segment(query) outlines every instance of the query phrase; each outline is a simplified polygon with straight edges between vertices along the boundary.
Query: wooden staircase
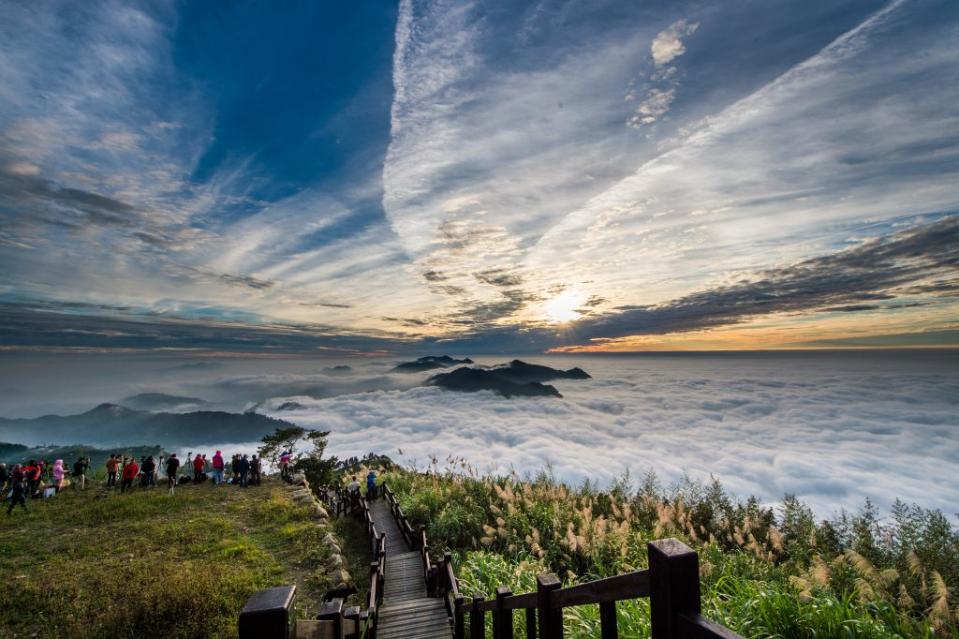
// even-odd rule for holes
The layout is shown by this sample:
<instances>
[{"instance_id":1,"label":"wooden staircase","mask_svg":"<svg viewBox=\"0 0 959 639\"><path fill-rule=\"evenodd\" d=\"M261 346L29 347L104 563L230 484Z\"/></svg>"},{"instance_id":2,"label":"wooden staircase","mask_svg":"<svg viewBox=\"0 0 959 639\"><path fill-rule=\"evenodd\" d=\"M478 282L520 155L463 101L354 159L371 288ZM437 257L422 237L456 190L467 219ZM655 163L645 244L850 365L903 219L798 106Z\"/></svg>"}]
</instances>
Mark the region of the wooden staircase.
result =
<instances>
[{"instance_id":1,"label":"wooden staircase","mask_svg":"<svg viewBox=\"0 0 959 639\"><path fill-rule=\"evenodd\" d=\"M385 500L376 500L370 504L369 511L376 529L386 534L386 564L383 600L379 613L377 632L378 639L452 639L452 631L443 599L428 597L421 552L410 550L404 537L396 523Z\"/></svg>"}]
</instances>

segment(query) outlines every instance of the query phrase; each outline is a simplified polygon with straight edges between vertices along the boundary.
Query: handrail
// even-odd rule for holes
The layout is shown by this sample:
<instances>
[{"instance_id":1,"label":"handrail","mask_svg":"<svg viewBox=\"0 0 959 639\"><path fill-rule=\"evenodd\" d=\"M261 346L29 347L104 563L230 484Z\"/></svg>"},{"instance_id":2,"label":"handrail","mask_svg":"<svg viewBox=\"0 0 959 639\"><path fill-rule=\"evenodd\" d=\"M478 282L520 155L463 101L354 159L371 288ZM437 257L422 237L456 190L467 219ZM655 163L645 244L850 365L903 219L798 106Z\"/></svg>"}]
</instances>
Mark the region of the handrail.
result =
<instances>
[{"instance_id":1,"label":"handrail","mask_svg":"<svg viewBox=\"0 0 959 639\"><path fill-rule=\"evenodd\" d=\"M650 593L650 578L648 569L619 575L612 577L589 582L556 591L551 598L550 605L554 608L561 608L589 604L593 604L648 597Z\"/></svg>"},{"instance_id":2,"label":"handrail","mask_svg":"<svg viewBox=\"0 0 959 639\"><path fill-rule=\"evenodd\" d=\"M539 575L537 591L514 595L505 587L498 588L495 599L486 600L484 596L474 595L471 604L463 609L470 617L470 637L477 639L485 638L485 613L493 613L493 639L507 639L513 636L513 610L525 610L527 635L541 639L561 639L563 635L562 609L582 605L599 605L601 635L603 639L617 639L616 601L650 597L652 639L742 639L738 634L700 615L700 589L697 553L673 538L648 543L650 568L563 588L558 578L551 574ZM454 623L454 639L465 639L465 630ZM451 565L447 563L447 572L452 573ZM455 576L448 576L445 581L455 580Z\"/></svg>"},{"instance_id":3,"label":"handrail","mask_svg":"<svg viewBox=\"0 0 959 639\"><path fill-rule=\"evenodd\" d=\"M458 584L458 580L456 579L454 570L451 559L451 555L447 554L445 557L444 562L447 575L446 576L446 582L448 585L449 592L455 597L460 595Z\"/></svg>"},{"instance_id":4,"label":"handrail","mask_svg":"<svg viewBox=\"0 0 959 639\"><path fill-rule=\"evenodd\" d=\"M623 574L612 577L584 583L554 591L550 598L550 608L557 609L592 604L599 604L648 597L650 593L649 570L642 570ZM502 605L505 610L515 610L537 608L537 592L530 592L505 597ZM497 600L486 600L479 607L479 610L488 612L496 609Z\"/></svg>"},{"instance_id":5,"label":"handrail","mask_svg":"<svg viewBox=\"0 0 959 639\"><path fill-rule=\"evenodd\" d=\"M351 510L358 510L366 526L372 558L370 565L370 588L367 597L367 606L362 632L364 638L375 639L378 625L378 611L383 598L383 592L385 580L386 554L386 533L378 530L373 522L367 501L363 499L357 499L355 494L347 494Z\"/></svg>"},{"instance_id":6,"label":"handrail","mask_svg":"<svg viewBox=\"0 0 959 639\"><path fill-rule=\"evenodd\" d=\"M513 595L504 599L504 608L508 610L531 609L536 607L536 592L532 592L523 594Z\"/></svg>"}]
</instances>

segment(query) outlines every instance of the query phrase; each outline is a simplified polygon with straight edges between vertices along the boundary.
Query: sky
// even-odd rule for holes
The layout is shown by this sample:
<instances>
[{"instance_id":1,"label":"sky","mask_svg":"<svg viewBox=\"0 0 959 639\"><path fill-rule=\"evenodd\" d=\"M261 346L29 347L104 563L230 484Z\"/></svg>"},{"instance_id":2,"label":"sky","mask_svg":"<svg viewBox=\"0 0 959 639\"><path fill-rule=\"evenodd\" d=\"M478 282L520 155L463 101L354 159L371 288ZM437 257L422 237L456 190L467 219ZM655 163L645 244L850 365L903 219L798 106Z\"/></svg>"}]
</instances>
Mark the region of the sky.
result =
<instances>
[{"instance_id":1,"label":"sky","mask_svg":"<svg viewBox=\"0 0 959 639\"><path fill-rule=\"evenodd\" d=\"M641 0L314 2L275 7L267 3L1 1L0 6L0 350L10 353L126 353L370 355L410 352L487 353L958 346L959 342L959 4L948 0L684 2Z\"/></svg>"}]
</instances>

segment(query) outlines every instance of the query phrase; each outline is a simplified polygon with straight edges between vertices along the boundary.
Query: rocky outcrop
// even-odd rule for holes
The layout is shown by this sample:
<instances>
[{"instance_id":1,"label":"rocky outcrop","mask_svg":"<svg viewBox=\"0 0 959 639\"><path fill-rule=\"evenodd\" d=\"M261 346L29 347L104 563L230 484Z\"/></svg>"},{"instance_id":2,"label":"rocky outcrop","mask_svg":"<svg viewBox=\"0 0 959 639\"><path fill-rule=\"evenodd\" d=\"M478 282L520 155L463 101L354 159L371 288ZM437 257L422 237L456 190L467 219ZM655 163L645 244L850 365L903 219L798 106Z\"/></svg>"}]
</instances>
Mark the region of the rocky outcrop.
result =
<instances>
[{"instance_id":1,"label":"rocky outcrop","mask_svg":"<svg viewBox=\"0 0 959 639\"><path fill-rule=\"evenodd\" d=\"M348 564L342 554L342 544L331 531L327 530L321 541L326 546L330 554L321 568L336 589L346 589L353 583L352 578L347 569ZM313 493L304 474L299 473L293 475L291 484L289 488L291 500L298 505L309 507L320 527L327 528L329 521L329 514L318 498Z\"/></svg>"}]
</instances>

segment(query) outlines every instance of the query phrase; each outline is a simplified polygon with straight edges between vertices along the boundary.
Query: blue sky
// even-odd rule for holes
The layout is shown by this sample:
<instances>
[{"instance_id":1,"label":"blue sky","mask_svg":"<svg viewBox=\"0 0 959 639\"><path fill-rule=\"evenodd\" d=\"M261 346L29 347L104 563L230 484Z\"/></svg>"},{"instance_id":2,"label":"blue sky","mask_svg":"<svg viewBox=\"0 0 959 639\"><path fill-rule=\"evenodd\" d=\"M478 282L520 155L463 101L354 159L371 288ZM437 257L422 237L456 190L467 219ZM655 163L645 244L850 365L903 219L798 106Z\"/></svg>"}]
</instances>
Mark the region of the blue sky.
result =
<instances>
[{"instance_id":1,"label":"blue sky","mask_svg":"<svg viewBox=\"0 0 959 639\"><path fill-rule=\"evenodd\" d=\"M959 5L948 1L748 2L739 3L619 1L298 3L281 8L261 3L7 2L0 7L0 345L5 350L169 349L259 352L342 353L455 349L470 352L594 349L613 350L955 345L959 334L959 187Z\"/></svg>"}]
</instances>

